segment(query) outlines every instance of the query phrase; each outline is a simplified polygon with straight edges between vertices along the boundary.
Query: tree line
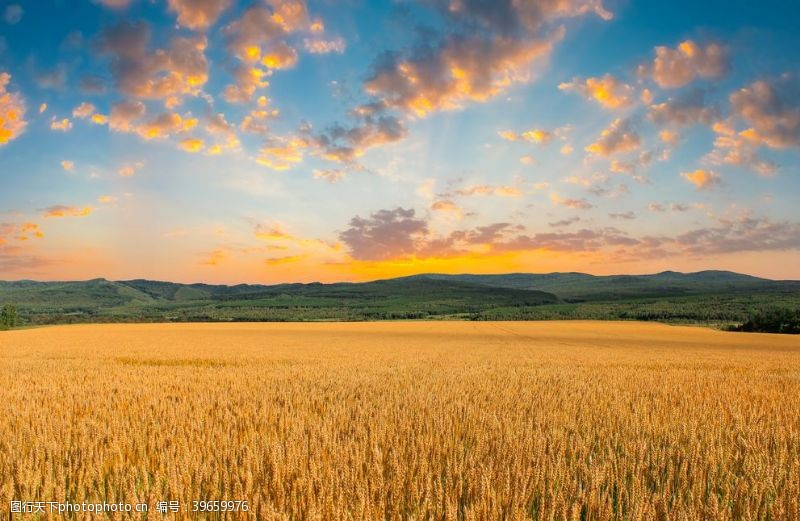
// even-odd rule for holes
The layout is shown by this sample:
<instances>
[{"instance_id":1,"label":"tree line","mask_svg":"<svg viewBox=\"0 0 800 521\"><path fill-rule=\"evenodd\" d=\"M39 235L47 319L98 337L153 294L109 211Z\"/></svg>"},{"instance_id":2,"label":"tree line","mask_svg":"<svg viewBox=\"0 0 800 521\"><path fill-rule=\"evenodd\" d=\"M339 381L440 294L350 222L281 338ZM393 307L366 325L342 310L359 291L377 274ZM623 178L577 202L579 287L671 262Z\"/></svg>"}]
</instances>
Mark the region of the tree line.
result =
<instances>
[{"instance_id":1,"label":"tree line","mask_svg":"<svg viewBox=\"0 0 800 521\"><path fill-rule=\"evenodd\" d=\"M0 329L10 329L16 327L19 323L19 318L17 310L15 305L9 304L5 304L0 311Z\"/></svg>"}]
</instances>

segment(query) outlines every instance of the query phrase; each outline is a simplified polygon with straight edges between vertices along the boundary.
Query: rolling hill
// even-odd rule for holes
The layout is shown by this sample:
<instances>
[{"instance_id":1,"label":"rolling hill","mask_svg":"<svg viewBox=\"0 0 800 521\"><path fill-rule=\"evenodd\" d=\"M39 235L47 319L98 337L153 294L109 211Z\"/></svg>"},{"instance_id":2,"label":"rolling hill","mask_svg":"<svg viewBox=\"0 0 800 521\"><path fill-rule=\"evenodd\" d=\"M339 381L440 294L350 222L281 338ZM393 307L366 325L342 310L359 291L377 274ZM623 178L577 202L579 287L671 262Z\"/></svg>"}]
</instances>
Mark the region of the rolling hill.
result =
<instances>
[{"instance_id":1,"label":"rolling hill","mask_svg":"<svg viewBox=\"0 0 800 521\"><path fill-rule=\"evenodd\" d=\"M167 321L270 321L427 319L520 320L588 318L597 319L627 319L724 324L741 323L755 312L774 308L791 310L800 308L800 282L771 280L725 271L682 273L668 271L656 274L599 276L580 273L461 275L425 274L363 283L240 285L186 284L138 279L123 281L99 279L72 282L0 281L0 304L11 303L17 306L24 323L35 324L74 322Z\"/></svg>"}]
</instances>

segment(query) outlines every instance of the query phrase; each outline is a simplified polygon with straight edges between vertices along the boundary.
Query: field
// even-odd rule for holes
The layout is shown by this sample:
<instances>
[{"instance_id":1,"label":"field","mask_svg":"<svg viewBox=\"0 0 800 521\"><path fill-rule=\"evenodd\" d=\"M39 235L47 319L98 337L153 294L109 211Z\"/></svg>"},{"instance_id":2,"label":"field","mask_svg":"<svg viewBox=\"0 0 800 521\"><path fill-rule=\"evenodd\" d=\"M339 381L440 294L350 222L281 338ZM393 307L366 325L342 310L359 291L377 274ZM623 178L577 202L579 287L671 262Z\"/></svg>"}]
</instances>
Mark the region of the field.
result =
<instances>
[{"instance_id":1,"label":"field","mask_svg":"<svg viewBox=\"0 0 800 521\"><path fill-rule=\"evenodd\" d=\"M6 513L11 500L147 502L151 511L130 518L165 519L154 508L159 500L179 500L182 510L165 518L194 518L194 500L246 500L250 511L218 517L274 520L461 519L800 519L800 337L729 333L700 328L624 322L381 322L377 323L188 324L73 325L0 332L0 504Z\"/></svg>"}]
</instances>

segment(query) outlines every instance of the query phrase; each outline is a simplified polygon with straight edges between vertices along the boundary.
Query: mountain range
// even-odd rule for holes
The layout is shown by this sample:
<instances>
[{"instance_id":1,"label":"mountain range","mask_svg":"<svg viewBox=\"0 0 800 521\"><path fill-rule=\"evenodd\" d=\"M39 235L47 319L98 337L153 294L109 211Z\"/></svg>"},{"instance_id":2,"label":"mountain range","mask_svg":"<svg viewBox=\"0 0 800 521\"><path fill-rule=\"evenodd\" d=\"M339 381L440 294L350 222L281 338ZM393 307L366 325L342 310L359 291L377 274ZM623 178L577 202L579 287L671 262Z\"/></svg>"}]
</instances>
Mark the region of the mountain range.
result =
<instances>
[{"instance_id":1,"label":"mountain range","mask_svg":"<svg viewBox=\"0 0 800 521\"><path fill-rule=\"evenodd\" d=\"M487 275L467 274L454 275L426 274L360 283L323 283L261 285L257 284L215 285L199 283L189 284L138 279L119 281L100 279L66 282L0 281L0 303L15 303L24 320L31 324L96 321L205 320L355 320L424 318L517 319L557 318L640 318L672 321L738 321L754 309L766 306L795 306L800 299L800 281L777 281L726 271L704 271L693 273L667 271L656 274L596 276L583 273L518 273Z\"/></svg>"}]
</instances>

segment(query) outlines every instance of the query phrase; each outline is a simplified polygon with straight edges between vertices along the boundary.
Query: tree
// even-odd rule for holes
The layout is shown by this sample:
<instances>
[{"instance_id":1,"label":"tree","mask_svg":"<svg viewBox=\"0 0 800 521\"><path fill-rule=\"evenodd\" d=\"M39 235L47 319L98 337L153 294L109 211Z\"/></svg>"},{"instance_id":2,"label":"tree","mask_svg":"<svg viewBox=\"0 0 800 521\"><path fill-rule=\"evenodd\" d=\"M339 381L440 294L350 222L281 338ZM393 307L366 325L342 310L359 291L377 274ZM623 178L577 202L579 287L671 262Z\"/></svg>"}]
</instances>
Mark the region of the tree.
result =
<instances>
[{"instance_id":1,"label":"tree","mask_svg":"<svg viewBox=\"0 0 800 521\"><path fill-rule=\"evenodd\" d=\"M15 306L11 304L5 304L0 312L0 328L9 329L18 326L18 315L17 310Z\"/></svg>"}]
</instances>

